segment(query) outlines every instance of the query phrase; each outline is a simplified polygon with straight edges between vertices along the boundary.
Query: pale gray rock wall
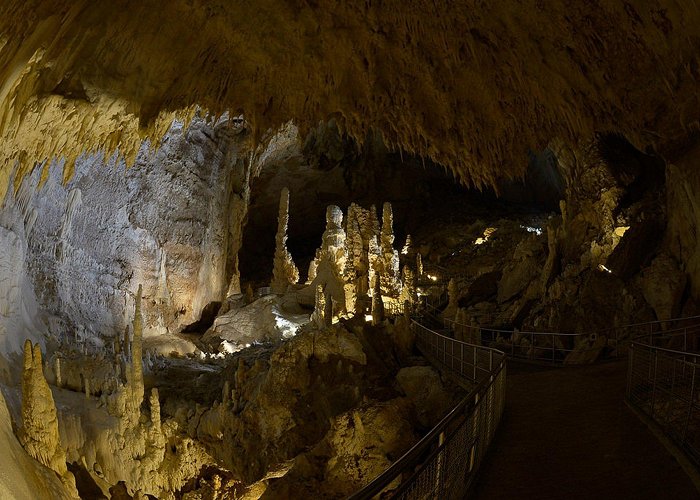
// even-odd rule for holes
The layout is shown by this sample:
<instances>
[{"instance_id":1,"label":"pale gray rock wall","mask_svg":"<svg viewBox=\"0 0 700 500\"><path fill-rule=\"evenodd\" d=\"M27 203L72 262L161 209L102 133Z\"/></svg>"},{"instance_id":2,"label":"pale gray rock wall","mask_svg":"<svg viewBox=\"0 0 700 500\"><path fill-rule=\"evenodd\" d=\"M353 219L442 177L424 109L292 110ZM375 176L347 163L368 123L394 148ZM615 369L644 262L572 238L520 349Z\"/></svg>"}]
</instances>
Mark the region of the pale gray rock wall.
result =
<instances>
[{"instance_id":1,"label":"pale gray rock wall","mask_svg":"<svg viewBox=\"0 0 700 500\"><path fill-rule=\"evenodd\" d=\"M222 119L215 124L196 117L188 129L176 121L155 152L144 144L134 166L128 168L116 155L105 160L102 154L85 155L77 161L74 176L64 186L61 161L50 164L46 181L41 183L42 167L25 178L16 193L8 192L0 214L0 351L17 351L24 337L44 326L53 332L94 339L96 333L110 335L123 330L132 314L133 295L140 282L144 287L145 335L174 332L197 319L208 302L223 300L236 267L235 257L241 242L241 226L247 206L252 158L243 124Z\"/></svg>"}]
</instances>

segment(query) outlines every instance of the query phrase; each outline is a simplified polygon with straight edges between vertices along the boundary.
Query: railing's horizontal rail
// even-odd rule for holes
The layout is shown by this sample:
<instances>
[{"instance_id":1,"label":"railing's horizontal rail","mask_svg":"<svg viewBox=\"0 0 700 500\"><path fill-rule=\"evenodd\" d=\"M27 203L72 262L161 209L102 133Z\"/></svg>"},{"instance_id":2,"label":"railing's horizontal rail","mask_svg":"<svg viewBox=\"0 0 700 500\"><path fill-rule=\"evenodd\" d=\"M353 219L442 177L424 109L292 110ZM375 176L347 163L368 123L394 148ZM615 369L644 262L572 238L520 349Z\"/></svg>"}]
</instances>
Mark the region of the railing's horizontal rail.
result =
<instances>
[{"instance_id":1,"label":"railing's horizontal rail","mask_svg":"<svg viewBox=\"0 0 700 500\"><path fill-rule=\"evenodd\" d=\"M676 336L684 335L684 347L689 346L688 339L691 334L695 334L700 345L700 316L655 321L628 325L583 333L540 332L512 330L469 325L447 318L443 320L444 326L463 338L469 338L471 342L483 342L501 349L510 358L558 364L564 363L570 353L575 353L583 357L589 353L599 352L603 349L617 357L621 344L641 335L660 340ZM604 345L595 342L599 338L604 338ZM437 316L440 311L434 311L432 315ZM524 339L528 343L522 343Z\"/></svg>"},{"instance_id":2,"label":"railing's horizontal rail","mask_svg":"<svg viewBox=\"0 0 700 500\"><path fill-rule=\"evenodd\" d=\"M696 466L700 468L700 379L700 353L696 352L665 347L661 344L667 344L682 336L685 349L689 345L688 336L700 332L698 325L690 326L644 334L633 339L630 343L626 398L628 403L656 423L663 431Z\"/></svg>"},{"instance_id":3,"label":"railing's horizontal rail","mask_svg":"<svg viewBox=\"0 0 700 500\"><path fill-rule=\"evenodd\" d=\"M395 498L459 498L469 486L481 462L501 418L505 400L505 355L498 350L462 342L439 333L414 320L411 325L416 336L416 344L426 357L466 384L471 384L473 388L434 428L391 466L364 488L350 498L355 500L372 498L400 480L400 484L390 494Z\"/></svg>"}]
</instances>

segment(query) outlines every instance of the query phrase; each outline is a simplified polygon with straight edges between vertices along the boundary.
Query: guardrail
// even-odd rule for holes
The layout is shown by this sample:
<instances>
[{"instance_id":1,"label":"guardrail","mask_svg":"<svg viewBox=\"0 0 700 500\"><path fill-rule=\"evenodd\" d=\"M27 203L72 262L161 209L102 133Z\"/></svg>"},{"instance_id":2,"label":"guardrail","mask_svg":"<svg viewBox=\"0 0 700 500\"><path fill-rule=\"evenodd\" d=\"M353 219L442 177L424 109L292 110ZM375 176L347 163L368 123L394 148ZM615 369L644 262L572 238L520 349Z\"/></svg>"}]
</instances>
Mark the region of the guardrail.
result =
<instances>
[{"instance_id":1,"label":"guardrail","mask_svg":"<svg viewBox=\"0 0 700 500\"><path fill-rule=\"evenodd\" d=\"M661 339L660 334L669 335L677 329L688 328L692 325L700 325L700 316L638 323L583 333L539 332L499 329L464 324L448 318L443 320L445 327L450 329L457 338L494 347L504 352L508 358L553 364L572 364L595 361L602 357L616 358L620 356L621 347L641 335L652 335Z\"/></svg>"},{"instance_id":2,"label":"guardrail","mask_svg":"<svg viewBox=\"0 0 700 500\"><path fill-rule=\"evenodd\" d=\"M431 499L462 498L471 485L500 421L505 403L505 355L500 351L459 341L441 334L413 320L411 326L416 336L416 345L431 362L443 368L464 384L473 385L472 390L424 437L382 474L350 498L354 500L369 499L381 494L382 498Z\"/></svg>"},{"instance_id":3,"label":"guardrail","mask_svg":"<svg viewBox=\"0 0 700 500\"><path fill-rule=\"evenodd\" d=\"M584 334L553 332L538 332L498 329L481 327L463 324L450 319L445 319L444 323L458 338L498 348L506 354L509 358L557 364L564 363L572 353L576 353L577 357L584 357L590 354L597 354L606 349L617 355L617 338L600 338L595 334Z\"/></svg>"},{"instance_id":4,"label":"guardrail","mask_svg":"<svg viewBox=\"0 0 700 500\"><path fill-rule=\"evenodd\" d=\"M626 397L628 404L646 416L659 426L662 430L696 466L700 466L700 355L698 348L700 337L700 325L695 317L679 320L666 324L666 329L653 329L632 340L630 344ZM695 320L696 324L688 324L689 320Z\"/></svg>"}]
</instances>

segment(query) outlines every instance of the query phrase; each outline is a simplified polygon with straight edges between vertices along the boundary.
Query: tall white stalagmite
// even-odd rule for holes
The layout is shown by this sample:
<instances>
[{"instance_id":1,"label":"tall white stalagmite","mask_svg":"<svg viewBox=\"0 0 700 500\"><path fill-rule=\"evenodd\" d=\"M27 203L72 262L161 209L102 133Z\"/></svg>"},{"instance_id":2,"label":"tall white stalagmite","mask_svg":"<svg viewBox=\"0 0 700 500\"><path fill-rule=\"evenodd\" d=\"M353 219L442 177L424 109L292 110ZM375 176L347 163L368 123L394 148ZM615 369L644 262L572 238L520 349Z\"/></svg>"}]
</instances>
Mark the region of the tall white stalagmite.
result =
<instances>
[{"instance_id":1,"label":"tall white stalagmite","mask_svg":"<svg viewBox=\"0 0 700 500\"><path fill-rule=\"evenodd\" d=\"M381 233L379 242L381 258L379 268L380 270L382 290L388 295L397 297L400 292L401 285L400 280L399 257L398 251L393 248L395 237L393 231L393 210L390 202L385 202L383 207Z\"/></svg>"},{"instance_id":2,"label":"tall white stalagmite","mask_svg":"<svg viewBox=\"0 0 700 500\"><path fill-rule=\"evenodd\" d=\"M131 350L132 355L131 372L131 379L132 401L133 407L138 409L143 401L144 395L143 367L142 362L142 334L143 330L141 309L142 291L142 285L139 285L135 303L135 311L133 323L133 336Z\"/></svg>"},{"instance_id":3,"label":"tall white stalagmite","mask_svg":"<svg viewBox=\"0 0 700 500\"><path fill-rule=\"evenodd\" d=\"M310 266L310 271L314 270L314 278L310 285L314 294L320 284L323 288L326 299L325 303L326 311L332 310L331 314L326 314L325 320L328 325L332 322L333 316L345 313L347 304L346 297L346 283L344 274L347 269L347 259L346 234L343 228L343 213L339 207L331 205L327 207L326 216L326 228L322 236L322 247L316 252L316 257Z\"/></svg>"},{"instance_id":4,"label":"tall white stalagmite","mask_svg":"<svg viewBox=\"0 0 700 500\"><path fill-rule=\"evenodd\" d=\"M271 284L271 292L277 294L284 294L290 284L294 284L298 282L299 276L299 272L286 246L289 217L289 191L286 187L282 189L280 196L278 219L278 228L276 236L276 247L274 259L273 274L273 278Z\"/></svg>"},{"instance_id":5,"label":"tall white stalagmite","mask_svg":"<svg viewBox=\"0 0 700 500\"><path fill-rule=\"evenodd\" d=\"M39 344L32 346L31 341L27 340L24 345L22 392L22 417L23 429L20 435L20 440L26 451L41 463L55 471L62 477L67 477L66 454L60 443L57 413L52 393L44 376L42 366L42 354Z\"/></svg>"},{"instance_id":6,"label":"tall white stalagmite","mask_svg":"<svg viewBox=\"0 0 700 500\"><path fill-rule=\"evenodd\" d=\"M320 329L327 327L326 320L326 299L323 285L317 285L315 293L315 304L314 311L311 318L312 322Z\"/></svg>"}]
</instances>

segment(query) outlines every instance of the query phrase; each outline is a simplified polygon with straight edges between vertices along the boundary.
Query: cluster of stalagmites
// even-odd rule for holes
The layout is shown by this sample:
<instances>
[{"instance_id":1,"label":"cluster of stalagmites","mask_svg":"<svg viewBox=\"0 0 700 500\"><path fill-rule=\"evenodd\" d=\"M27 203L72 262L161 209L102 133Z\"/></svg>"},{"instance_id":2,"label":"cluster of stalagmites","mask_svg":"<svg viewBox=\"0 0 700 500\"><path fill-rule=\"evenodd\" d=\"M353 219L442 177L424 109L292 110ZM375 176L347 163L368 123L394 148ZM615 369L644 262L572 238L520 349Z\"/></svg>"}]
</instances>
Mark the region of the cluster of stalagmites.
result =
<instances>
[{"instance_id":1,"label":"cluster of stalagmites","mask_svg":"<svg viewBox=\"0 0 700 500\"><path fill-rule=\"evenodd\" d=\"M407 264L400 270L399 251L394 248L393 212L391 204L387 202L383 205L381 227L375 206L365 209L353 203L348 208L345 220L341 209L334 205L328 206L326 213L326 227L322 237L322 244L309 266L306 285L298 294L314 303L313 322L320 328L331 325L334 318L371 313L373 324L383 321L386 308L393 314L402 312L406 304L412 306L417 301L416 279L422 272L422 264L418 253L415 267ZM282 294L298 281L299 273L286 246L289 211L289 191L285 188L281 193L275 256L271 289L273 293ZM409 235L401 253L409 258L414 258Z\"/></svg>"},{"instance_id":2,"label":"cluster of stalagmites","mask_svg":"<svg viewBox=\"0 0 700 500\"><path fill-rule=\"evenodd\" d=\"M76 463L85 468L104 491L122 481L129 494L141 499L145 494L168 499L205 466L214 462L195 440L184 437L174 420L162 422L158 389L153 387L144 401L145 391L142 354L141 286L137 293L132 338L126 331L123 339L115 339L114 359L100 359L98 364L109 368L97 371L84 354L81 362L69 362L57 355L49 366L53 380L59 389L55 394L67 409L59 419L52 392L44 375L40 348L27 341L25 346L22 391L22 421L21 442L30 455L55 471L67 481L72 481L72 475L67 472L66 462ZM141 411L145 401L148 411Z\"/></svg>"}]
</instances>

